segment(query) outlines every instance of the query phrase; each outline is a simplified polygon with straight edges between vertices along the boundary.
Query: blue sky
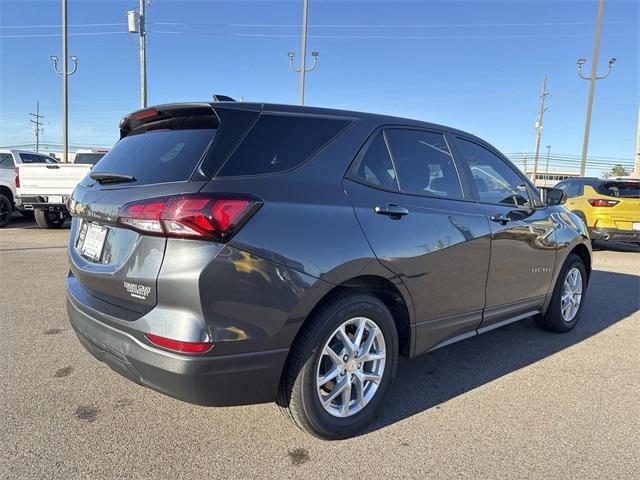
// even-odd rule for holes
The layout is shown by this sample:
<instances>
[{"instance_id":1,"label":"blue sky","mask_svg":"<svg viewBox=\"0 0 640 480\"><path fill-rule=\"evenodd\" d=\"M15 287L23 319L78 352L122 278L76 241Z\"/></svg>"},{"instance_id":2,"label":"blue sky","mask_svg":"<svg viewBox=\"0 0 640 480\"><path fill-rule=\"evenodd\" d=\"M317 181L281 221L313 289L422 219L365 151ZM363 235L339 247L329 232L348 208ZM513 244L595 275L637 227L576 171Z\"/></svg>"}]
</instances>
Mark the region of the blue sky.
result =
<instances>
[{"instance_id":1,"label":"blue sky","mask_svg":"<svg viewBox=\"0 0 640 480\"><path fill-rule=\"evenodd\" d=\"M542 146L551 145L553 154L580 155L589 82L577 79L575 64L577 57L586 57L589 72L597 7L597 1L343 1L310 0L308 49L320 51L318 68L307 76L306 104L395 114L453 126L477 134L505 152L532 152L534 143L534 123L543 75L548 74L548 102ZM297 103L298 77L289 70L287 52L293 49L299 57L301 1L196 1L154 0L148 11L148 48L149 104L182 101L203 101L216 92L255 101ZM125 11L137 8L138 1L68 0L70 30L69 53L80 57L78 73L70 78L70 144L110 145L117 140L119 118L139 107L139 69L136 39L126 33ZM34 142L28 118L38 99L45 118L45 142L61 143L61 80L53 71L49 55L60 55L60 1L0 1L0 146ZM639 1L607 0L600 56L600 72L605 72L608 57L618 57L611 76L597 84L589 155L633 160L638 109Z\"/></svg>"}]
</instances>

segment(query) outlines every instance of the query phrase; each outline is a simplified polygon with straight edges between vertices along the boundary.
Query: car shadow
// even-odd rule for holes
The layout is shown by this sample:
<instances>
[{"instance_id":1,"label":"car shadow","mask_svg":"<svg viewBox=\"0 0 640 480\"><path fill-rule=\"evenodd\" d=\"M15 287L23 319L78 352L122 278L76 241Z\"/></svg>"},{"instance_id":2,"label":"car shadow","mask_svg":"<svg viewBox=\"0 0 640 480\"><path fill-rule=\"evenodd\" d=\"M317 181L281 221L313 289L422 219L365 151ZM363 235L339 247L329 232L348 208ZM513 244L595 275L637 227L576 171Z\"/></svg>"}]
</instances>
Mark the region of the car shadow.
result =
<instances>
[{"instance_id":1,"label":"car shadow","mask_svg":"<svg viewBox=\"0 0 640 480\"><path fill-rule=\"evenodd\" d=\"M435 407L453 398L536 362L594 336L640 309L640 278L636 276L593 270L589 288L593 293L587 296L581 320L573 330L565 334L557 334L544 331L538 328L532 319L527 319L411 359L401 357L395 382L378 417L364 433L380 429L424 411ZM630 300L610 302L612 298Z\"/></svg>"},{"instance_id":2,"label":"car shadow","mask_svg":"<svg viewBox=\"0 0 640 480\"><path fill-rule=\"evenodd\" d=\"M4 227L0 229L0 231L4 230L19 229L40 229L40 228L32 217L25 217L19 213L15 212L12 217L9 223ZM72 222L68 219L62 227L62 229L68 229Z\"/></svg>"},{"instance_id":3,"label":"car shadow","mask_svg":"<svg viewBox=\"0 0 640 480\"><path fill-rule=\"evenodd\" d=\"M593 241L592 246L594 251L599 251L604 250L604 251L629 252L640 252L640 244L628 243L623 242L603 241Z\"/></svg>"}]
</instances>

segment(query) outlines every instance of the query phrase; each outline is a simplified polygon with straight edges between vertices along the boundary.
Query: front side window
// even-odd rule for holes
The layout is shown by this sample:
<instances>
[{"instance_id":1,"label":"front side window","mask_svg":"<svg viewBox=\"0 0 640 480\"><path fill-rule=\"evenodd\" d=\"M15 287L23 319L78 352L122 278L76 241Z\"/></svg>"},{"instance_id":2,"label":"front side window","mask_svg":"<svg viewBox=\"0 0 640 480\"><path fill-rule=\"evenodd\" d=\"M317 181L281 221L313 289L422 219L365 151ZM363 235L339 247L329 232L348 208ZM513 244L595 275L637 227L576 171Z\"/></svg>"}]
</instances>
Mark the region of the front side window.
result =
<instances>
[{"instance_id":1,"label":"front side window","mask_svg":"<svg viewBox=\"0 0 640 480\"><path fill-rule=\"evenodd\" d=\"M404 192L410 194L446 197L459 199L463 196L459 179L451 153L443 135L439 133L406 129L388 129L386 133L391 153L397 172L400 189Z\"/></svg>"},{"instance_id":2,"label":"front side window","mask_svg":"<svg viewBox=\"0 0 640 480\"><path fill-rule=\"evenodd\" d=\"M502 204L520 206L531 206L527 184L505 161L484 147L465 139L457 138L456 144L466 165L470 172L478 194L479 200L488 203Z\"/></svg>"},{"instance_id":3,"label":"front side window","mask_svg":"<svg viewBox=\"0 0 640 480\"><path fill-rule=\"evenodd\" d=\"M385 140L381 131L374 138L368 146L365 152L357 161L352 170L352 175L368 184L388 189L399 190L395 171L389 155Z\"/></svg>"}]
</instances>

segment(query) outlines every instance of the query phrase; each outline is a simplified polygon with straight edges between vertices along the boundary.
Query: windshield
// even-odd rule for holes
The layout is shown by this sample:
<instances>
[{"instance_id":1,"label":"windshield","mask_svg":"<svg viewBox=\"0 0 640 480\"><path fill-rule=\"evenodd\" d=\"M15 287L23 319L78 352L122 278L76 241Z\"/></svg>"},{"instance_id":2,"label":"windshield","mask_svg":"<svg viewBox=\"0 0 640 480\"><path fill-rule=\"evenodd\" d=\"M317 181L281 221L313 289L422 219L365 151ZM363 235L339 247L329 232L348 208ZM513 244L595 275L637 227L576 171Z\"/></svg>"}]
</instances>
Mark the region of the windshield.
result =
<instances>
[{"instance_id":1,"label":"windshield","mask_svg":"<svg viewBox=\"0 0 640 480\"><path fill-rule=\"evenodd\" d=\"M76 155L73 163L78 164L86 164L95 165L100 159L104 157L106 153L80 153Z\"/></svg>"},{"instance_id":2,"label":"windshield","mask_svg":"<svg viewBox=\"0 0 640 480\"><path fill-rule=\"evenodd\" d=\"M608 196L624 198L640 198L640 182L610 181L608 182L603 182L597 187L598 193Z\"/></svg>"}]
</instances>

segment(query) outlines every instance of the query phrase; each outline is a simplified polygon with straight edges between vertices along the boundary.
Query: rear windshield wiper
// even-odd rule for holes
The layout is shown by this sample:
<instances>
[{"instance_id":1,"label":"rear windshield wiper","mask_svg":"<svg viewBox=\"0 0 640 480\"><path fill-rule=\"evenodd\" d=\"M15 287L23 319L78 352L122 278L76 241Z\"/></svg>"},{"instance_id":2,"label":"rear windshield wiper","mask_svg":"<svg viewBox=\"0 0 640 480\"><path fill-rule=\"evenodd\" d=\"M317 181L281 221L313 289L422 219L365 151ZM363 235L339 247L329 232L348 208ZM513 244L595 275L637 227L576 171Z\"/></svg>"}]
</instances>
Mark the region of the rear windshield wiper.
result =
<instances>
[{"instance_id":1,"label":"rear windshield wiper","mask_svg":"<svg viewBox=\"0 0 640 480\"><path fill-rule=\"evenodd\" d=\"M94 172L89 174L90 178L96 181L101 184L110 183L123 183L132 182L136 181L135 177L129 175L114 173L98 172Z\"/></svg>"}]
</instances>

